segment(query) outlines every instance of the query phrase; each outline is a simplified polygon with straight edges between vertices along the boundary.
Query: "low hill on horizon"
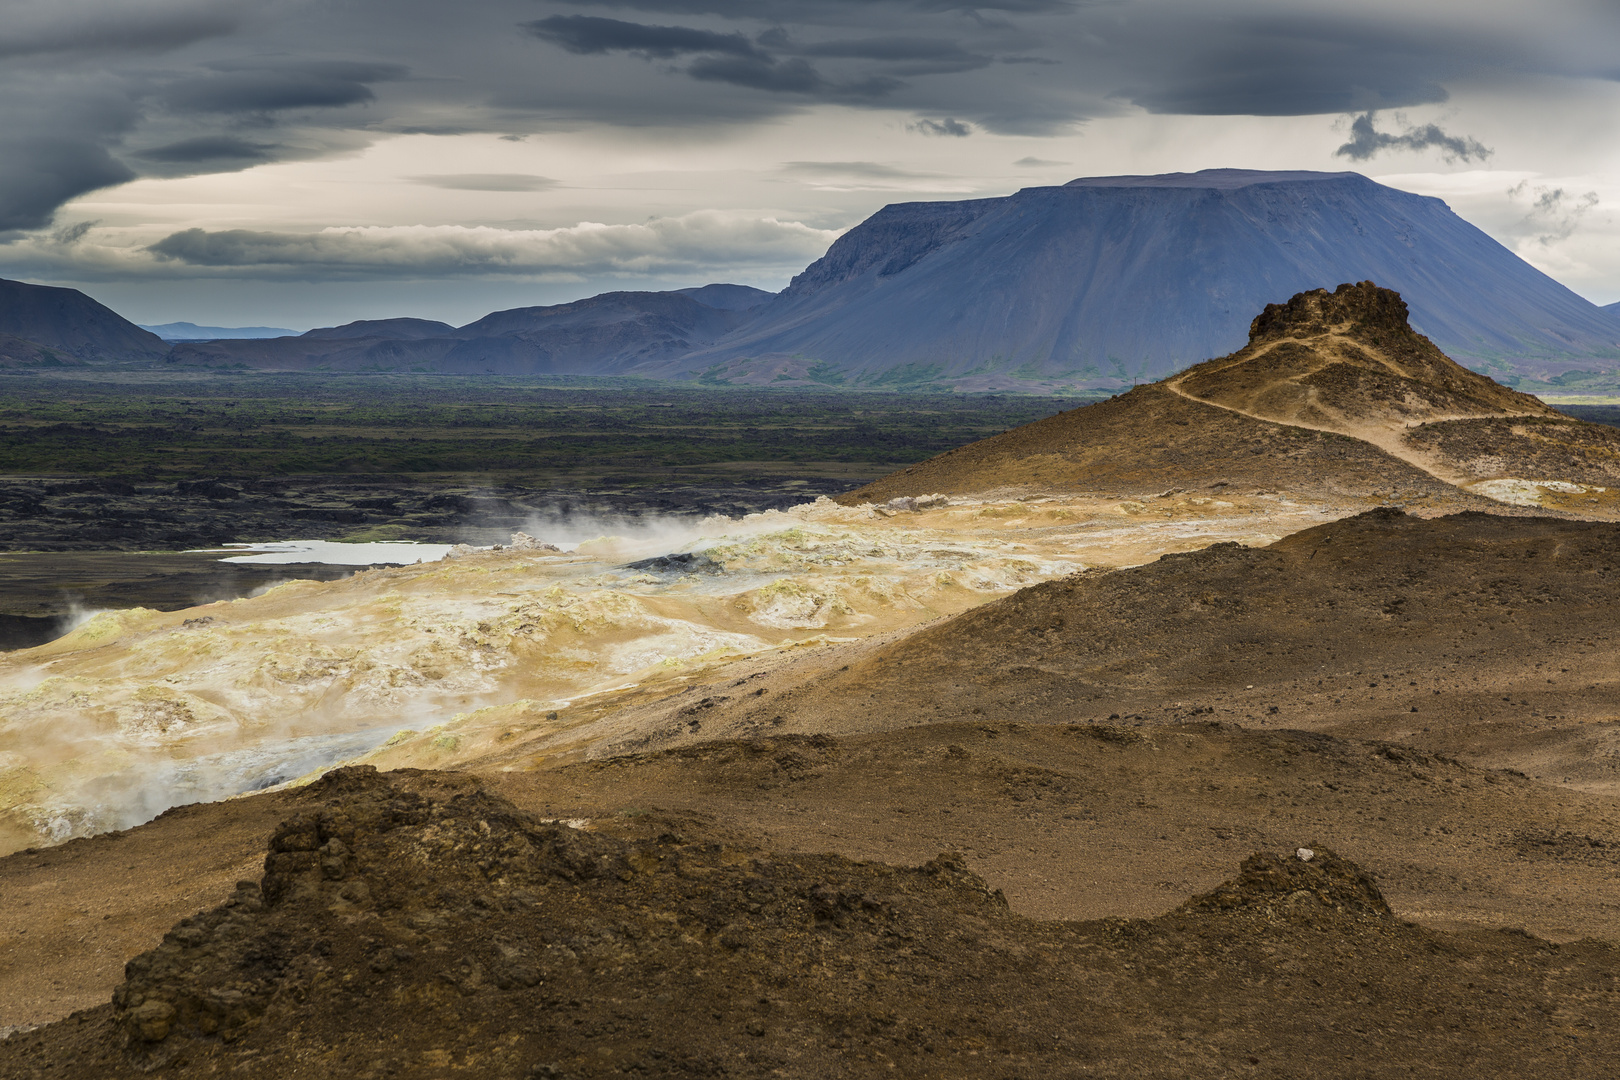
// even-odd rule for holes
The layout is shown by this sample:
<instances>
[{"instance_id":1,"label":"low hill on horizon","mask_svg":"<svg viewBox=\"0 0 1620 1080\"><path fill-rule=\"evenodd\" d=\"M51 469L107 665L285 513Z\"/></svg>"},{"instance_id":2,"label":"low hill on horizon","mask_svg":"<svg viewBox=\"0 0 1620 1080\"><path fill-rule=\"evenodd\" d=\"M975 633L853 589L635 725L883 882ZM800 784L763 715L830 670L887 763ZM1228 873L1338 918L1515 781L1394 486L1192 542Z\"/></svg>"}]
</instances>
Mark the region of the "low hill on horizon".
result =
<instances>
[{"instance_id":1,"label":"low hill on horizon","mask_svg":"<svg viewBox=\"0 0 1620 1080\"><path fill-rule=\"evenodd\" d=\"M611 292L565 304L517 308L494 312L459 328L435 321L411 318L364 320L337 327L317 328L295 338L194 343L177 346L169 358L172 363L208 366L242 366L259 370L418 371L469 374L622 374L641 364L669 360L717 339L747 320L750 309L773 295L744 285L715 284L665 292Z\"/></svg>"},{"instance_id":2,"label":"low hill on horizon","mask_svg":"<svg viewBox=\"0 0 1620 1080\"><path fill-rule=\"evenodd\" d=\"M141 328L157 335L167 342L226 339L246 339L297 336L299 331L287 328L262 326L238 327L204 326L185 321L142 326Z\"/></svg>"}]
</instances>

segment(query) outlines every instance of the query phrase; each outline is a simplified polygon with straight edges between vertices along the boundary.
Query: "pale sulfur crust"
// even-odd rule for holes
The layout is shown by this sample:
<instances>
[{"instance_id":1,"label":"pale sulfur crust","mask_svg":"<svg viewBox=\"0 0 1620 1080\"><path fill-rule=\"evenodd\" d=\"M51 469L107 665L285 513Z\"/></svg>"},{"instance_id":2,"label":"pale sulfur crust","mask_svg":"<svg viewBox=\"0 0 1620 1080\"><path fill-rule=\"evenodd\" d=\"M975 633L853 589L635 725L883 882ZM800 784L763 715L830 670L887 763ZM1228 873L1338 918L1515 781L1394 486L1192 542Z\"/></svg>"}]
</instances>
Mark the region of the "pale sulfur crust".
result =
<instances>
[{"instance_id":1,"label":"pale sulfur crust","mask_svg":"<svg viewBox=\"0 0 1620 1080\"><path fill-rule=\"evenodd\" d=\"M174 804L224 796L383 746L372 754L392 765L450 765L488 751L513 729L528 743L580 750L608 735L578 728L610 704L668 693L747 658L795 655L822 645L893 634L1042 581L1088 567L1129 565L1224 539L1258 545L1345 511L1265 496L1170 493L1159 499L1060 498L964 500L915 512L815 503L740 519L711 519L686 535L636 543L602 539L570 552L483 551L440 562L364 572L338 582L291 581L256 596L169 613L140 609L100 613L58 641L0 659L0 851L133 825ZM623 564L673 550L700 550L722 573L647 572Z\"/></svg>"}]
</instances>

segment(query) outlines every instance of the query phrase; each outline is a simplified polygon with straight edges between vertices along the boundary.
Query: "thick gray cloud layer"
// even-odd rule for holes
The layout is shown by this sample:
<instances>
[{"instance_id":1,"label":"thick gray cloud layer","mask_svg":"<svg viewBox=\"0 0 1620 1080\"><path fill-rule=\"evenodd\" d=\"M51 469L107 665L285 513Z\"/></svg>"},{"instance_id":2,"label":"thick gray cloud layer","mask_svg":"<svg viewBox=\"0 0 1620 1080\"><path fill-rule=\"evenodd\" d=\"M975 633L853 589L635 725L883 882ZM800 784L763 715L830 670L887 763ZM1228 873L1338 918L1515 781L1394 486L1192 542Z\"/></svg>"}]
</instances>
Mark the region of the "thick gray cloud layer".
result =
<instances>
[{"instance_id":1,"label":"thick gray cloud layer","mask_svg":"<svg viewBox=\"0 0 1620 1080\"><path fill-rule=\"evenodd\" d=\"M1424 152L1475 161L1488 151L1469 135L1432 126L1392 132L1374 113L1446 101L1452 90L1511 78L1620 79L1611 44L1620 38L1620 6L1596 0L1552 0L1533 6L1506 0L1371 0L1355 5L1273 0L672 0L345 0L0 0L0 235L49 226L56 207L79 194L139 176L240 170L266 161L317 158L396 132L521 134L582 125L710 127L753 122L827 103L901 110L917 133L970 139L974 133L1054 134L1132 108L1189 115L1356 116L1344 156ZM461 184L519 191L525 180L462 179Z\"/></svg>"}]
</instances>

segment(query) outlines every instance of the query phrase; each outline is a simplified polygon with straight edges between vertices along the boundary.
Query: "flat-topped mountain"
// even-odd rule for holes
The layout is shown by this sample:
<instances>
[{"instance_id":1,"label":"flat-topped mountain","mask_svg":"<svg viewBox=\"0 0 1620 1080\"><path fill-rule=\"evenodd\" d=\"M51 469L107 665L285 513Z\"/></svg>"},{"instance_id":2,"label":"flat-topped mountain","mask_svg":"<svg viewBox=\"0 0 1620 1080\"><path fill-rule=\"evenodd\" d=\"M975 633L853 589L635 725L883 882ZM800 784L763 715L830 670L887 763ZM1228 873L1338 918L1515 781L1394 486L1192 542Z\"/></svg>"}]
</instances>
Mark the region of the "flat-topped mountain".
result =
<instances>
[{"instance_id":1,"label":"flat-topped mountain","mask_svg":"<svg viewBox=\"0 0 1620 1080\"><path fill-rule=\"evenodd\" d=\"M1269 304L1250 324L1250 343L1238 351L1096 405L1064 412L909 467L839 498L849 504L933 493L972 494L1004 490L1141 494L1171 486L1247 485L1387 500L1465 499L1472 495L1552 506L1547 498L1579 497L1583 512L1611 503L1620 475L1620 431L1564 417L1541 401L1460 366L1410 327L1403 297L1371 282L1299 293L1284 304Z\"/></svg>"},{"instance_id":2,"label":"flat-topped mountain","mask_svg":"<svg viewBox=\"0 0 1620 1080\"><path fill-rule=\"evenodd\" d=\"M160 359L169 349L167 343L75 289L53 287L0 279L0 359L11 359L15 362L62 362L60 353L79 361L138 360Z\"/></svg>"},{"instance_id":3,"label":"flat-topped mountain","mask_svg":"<svg viewBox=\"0 0 1620 1080\"><path fill-rule=\"evenodd\" d=\"M1411 306L1413 323L1445 352L1475 367L1545 379L1571 369L1620 366L1620 339L1612 317L1537 270L1452 212L1442 201L1380 185L1356 173L1268 172L1222 169L1189 174L1087 178L1059 187L1025 189L1005 198L889 205L846 234L740 331L666 371L739 367L743 359L785 355L825 363L855 382L877 385L934 379L981 389L1031 380L1114 387L1163 376L1241 346L1252 314L1274 298L1345 281L1372 279L1401 292Z\"/></svg>"}]
</instances>

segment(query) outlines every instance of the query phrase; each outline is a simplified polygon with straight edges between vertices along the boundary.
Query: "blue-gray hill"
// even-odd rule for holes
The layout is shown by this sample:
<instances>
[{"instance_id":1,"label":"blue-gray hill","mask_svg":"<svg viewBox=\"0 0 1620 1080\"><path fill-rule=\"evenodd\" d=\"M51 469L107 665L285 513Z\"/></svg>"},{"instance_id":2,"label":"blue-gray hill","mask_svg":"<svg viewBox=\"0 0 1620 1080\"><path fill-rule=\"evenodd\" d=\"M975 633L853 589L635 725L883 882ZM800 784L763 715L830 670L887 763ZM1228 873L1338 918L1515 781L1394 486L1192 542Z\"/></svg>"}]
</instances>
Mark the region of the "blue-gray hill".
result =
<instances>
[{"instance_id":1,"label":"blue-gray hill","mask_svg":"<svg viewBox=\"0 0 1620 1080\"><path fill-rule=\"evenodd\" d=\"M261 341L220 341L177 346L170 358L177 363L279 370L375 371L407 370L477 374L618 374L639 366L665 364L717 340L749 319L748 309L774 294L744 286L717 284L667 292L612 292L565 304L518 308L495 312L459 328L418 318L370 320L311 331L299 337Z\"/></svg>"},{"instance_id":2,"label":"blue-gray hill","mask_svg":"<svg viewBox=\"0 0 1620 1080\"><path fill-rule=\"evenodd\" d=\"M1044 381L1105 388L1158 377L1243 345L1252 314L1279 296L1368 278L1402 293L1411 307L1413 326L1469 367L1542 380L1576 368L1609 371L1620 366L1620 337L1612 316L1535 269L1436 200L1380 185L1359 174L1210 170L1193 174L1089 178L1000 198L890 205L847 233L744 326L715 345L663 370L730 374L766 358L792 357L853 383L878 385L937 380L984 387Z\"/></svg>"},{"instance_id":3,"label":"blue-gray hill","mask_svg":"<svg viewBox=\"0 0 1620 1080\"><path fill-rule=\"evenodd\" d=\"M170 348L162 339L134 324L77 290L0 279L0 337L7 340L6 354L18 357L37 353L47 361L58 352L79 361L92 362L160 359Z\"/></svg>"},{"instance_id":4,"label":"blue-gray hill","mask_svg":"<svg viewBox=\"0 0 1620 1080\"><path fill-rule=\"evenodd\" d=\"M380 320L361 320L334 327L322 327L313 329L297 336L307 340L348 340L385 338L399 340L411 340L441 336L453 332L454 328L447 323L417 318L404 317Z\"/></svg>"}]
</instances>

